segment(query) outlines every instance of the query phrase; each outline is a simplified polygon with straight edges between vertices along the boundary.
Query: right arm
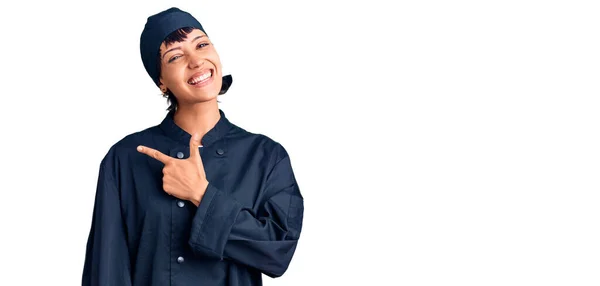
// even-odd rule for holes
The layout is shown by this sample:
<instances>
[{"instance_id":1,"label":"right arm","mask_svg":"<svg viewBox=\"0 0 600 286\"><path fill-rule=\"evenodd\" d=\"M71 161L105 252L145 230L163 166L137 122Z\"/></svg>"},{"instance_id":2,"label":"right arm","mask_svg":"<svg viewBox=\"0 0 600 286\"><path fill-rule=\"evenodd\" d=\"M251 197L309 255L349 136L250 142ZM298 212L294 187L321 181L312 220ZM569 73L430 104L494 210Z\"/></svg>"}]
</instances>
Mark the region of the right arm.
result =
<instances>
[{"instance_id":1,"label":"right arm","mask_svg":"<svg viewBox=\"0 0 600 286\"><path fill-rule=\"evenodd\" d=\"M114 166L108 156L103 159L100 167L92 219L91 227L88 238L82 280L82 286L102 286L107 285L124 286L128 286L132 285L130 269L130 261L125 232L125 226L122 219L119 193L113 170Z\"/></svg>"}]
</instances>

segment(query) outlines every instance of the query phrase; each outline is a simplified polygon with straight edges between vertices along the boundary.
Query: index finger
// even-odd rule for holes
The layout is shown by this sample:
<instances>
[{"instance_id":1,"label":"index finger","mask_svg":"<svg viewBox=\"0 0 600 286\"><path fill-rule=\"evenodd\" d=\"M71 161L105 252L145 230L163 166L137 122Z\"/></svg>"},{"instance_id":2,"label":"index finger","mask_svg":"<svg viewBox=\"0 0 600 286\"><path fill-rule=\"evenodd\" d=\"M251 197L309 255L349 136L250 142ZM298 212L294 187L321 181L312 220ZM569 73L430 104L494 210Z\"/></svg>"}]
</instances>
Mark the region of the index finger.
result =
<instances>
[{"instance_id":1,"label":"index finger","mask_svg":"<svg viewBox=\"0 0 600 286\"><path fill-rule=\"evenodd\" d=\"M145 154L165 164L171 161L173 158L164 154L159 151L152 148L141 145L137 147L137 150L141 153Z\"/></svg>"}]
</instances>

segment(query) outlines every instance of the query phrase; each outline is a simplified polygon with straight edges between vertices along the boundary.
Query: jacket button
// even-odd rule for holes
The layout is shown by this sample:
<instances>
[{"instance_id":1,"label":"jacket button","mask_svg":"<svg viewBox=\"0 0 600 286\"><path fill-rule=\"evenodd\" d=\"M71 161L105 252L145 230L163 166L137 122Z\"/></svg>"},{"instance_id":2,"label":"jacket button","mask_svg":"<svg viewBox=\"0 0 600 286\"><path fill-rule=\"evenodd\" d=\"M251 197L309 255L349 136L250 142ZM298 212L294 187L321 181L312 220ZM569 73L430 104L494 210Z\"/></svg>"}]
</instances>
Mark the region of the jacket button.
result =
<instances>
[{"instance_id":1,"label":"jacket button","mask_svg":"<svg viewBox=\"0 0 600 286\"><path fill-rule=\"evenodd\" d=\"M185 155L181 152L179 152L175 155L180 159L182 159L184 156Z\"/></svg>"},{"instance_id":2,"label":"jacket button","mask_svg":"<svg viewBox=\"0 0 600 286\"><path fill-rule=\"evenodd\" d=\"M220 149L217 149L216 152L218 155L223 155L224 154L224 150Z\"/></svg>"},{"instance_id":3,"label":"jacket button","mask_svg":"<svg viewBox=\"0 0 600 286\"><path fill-rule=\"evenodd\" d=\"M177 258L177 262L180 263L180 264L184 262L184 258L180 256L180 257Z\"/></svg>"},{"instance_id":4,"label":"jacket button","mask_svg":"<svg viewBox=\"0 0 600 286\"><path fill-rule=\"evenodd\" d=\"M180 208L184 207L184 202L182 201L178 201L177 204Z\"/></svg>"}]
</instances>

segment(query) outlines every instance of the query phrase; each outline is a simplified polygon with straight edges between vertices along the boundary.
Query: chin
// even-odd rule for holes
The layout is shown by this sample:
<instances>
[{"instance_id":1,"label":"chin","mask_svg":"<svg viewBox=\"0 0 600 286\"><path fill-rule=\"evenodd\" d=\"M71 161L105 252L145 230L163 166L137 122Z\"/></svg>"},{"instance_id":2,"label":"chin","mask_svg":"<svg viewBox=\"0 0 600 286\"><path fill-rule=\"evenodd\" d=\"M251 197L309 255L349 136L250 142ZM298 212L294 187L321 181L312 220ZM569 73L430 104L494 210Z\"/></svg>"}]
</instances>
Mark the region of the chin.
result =
<instances>
[{"instance_id":1,"label":"chin","mask_svg":"<svg viewBox=\"0 0 600 286\"><path fill-rule=\"evenodd\" d=\"M217 95L211 95L201 94L203 95L197 94L188 94L190 95L186 96L185 100L179 100L180 103L186 102L183 104L193 104L209 102L217 99Z\"/></svg>"},{"instance_id":2,"label":"chin","mask_svg":"<svg viewBox=\"0 0 600 286\"><path fill-rule=\"evenodd\" d=\"M203 89L197 90L190 90L189 94L191 98L194 98L199 100L206 101L212 100L217 98L220 91L220 87L219 89L211 87L208 87Z\"/></svg>"}]
</instances>

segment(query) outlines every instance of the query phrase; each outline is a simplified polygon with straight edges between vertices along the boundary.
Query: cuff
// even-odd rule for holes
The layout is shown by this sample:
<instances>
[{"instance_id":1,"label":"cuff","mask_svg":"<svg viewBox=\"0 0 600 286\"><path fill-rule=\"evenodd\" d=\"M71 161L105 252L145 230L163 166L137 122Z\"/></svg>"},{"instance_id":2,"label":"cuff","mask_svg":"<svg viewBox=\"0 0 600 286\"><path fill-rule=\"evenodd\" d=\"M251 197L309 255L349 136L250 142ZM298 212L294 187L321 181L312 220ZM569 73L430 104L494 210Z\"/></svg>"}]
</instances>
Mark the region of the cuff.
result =
<instances>
[{"instance_id":1,"label":"cuff","mask_svg":"<svg viewBox=\"0 0 600 286\"><path fill-rule=\"evenodd\" d=\"M223 259L224 249L230 233L237 217L242 208L239 203L214 186L209 183L205 193L200 203L192 221L189 243L193 250L198 254Z\"/></svg>"}]
</instances>

